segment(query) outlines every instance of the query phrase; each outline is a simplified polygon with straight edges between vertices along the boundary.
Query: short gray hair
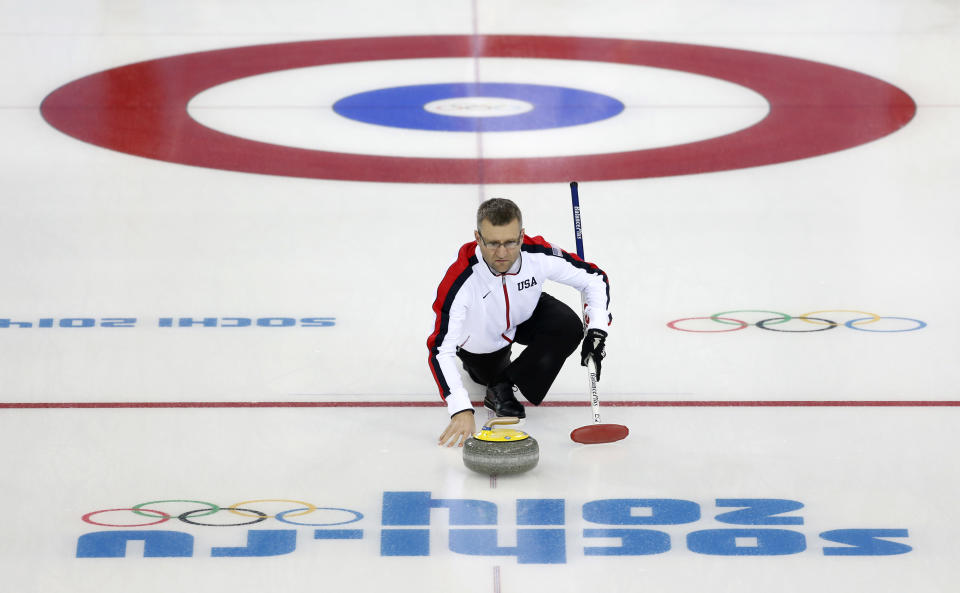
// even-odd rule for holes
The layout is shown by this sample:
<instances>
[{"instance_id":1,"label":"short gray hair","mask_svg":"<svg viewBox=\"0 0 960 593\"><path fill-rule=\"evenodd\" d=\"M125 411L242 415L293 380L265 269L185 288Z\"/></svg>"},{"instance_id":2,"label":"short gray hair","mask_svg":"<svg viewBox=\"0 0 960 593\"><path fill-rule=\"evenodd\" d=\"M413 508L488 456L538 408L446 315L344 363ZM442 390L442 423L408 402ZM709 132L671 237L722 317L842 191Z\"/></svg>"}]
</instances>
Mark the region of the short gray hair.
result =
<instances>
[{"instance_id":1,"label":"short gray hair","mask_svg":"<svg viewBox=\"0 0 960 593\"><path fill-rule=\"evenodd\" d=\"M477 213L477 228L479 228L482 221L486 220L495 226L502 226L508 224L514 220L519 220L521 228L523 227L522 214L519 208L513 201L503 198L492 198L483 202L479 207Z\"/></svg>"}]
</instances>

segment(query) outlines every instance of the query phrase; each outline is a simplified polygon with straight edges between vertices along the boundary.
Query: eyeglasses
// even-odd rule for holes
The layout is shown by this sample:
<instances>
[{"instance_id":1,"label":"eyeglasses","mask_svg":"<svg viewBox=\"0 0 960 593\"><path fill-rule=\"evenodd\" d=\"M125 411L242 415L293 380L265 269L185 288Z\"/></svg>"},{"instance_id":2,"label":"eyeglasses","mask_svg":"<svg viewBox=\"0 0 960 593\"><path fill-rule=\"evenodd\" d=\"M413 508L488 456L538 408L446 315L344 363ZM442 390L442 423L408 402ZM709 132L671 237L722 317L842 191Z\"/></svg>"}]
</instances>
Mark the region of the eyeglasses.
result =
<instances>
[{"instance_id":1,"label":"eyeglasses","mask_svg":"<svg viewBox=\"0 0 960 593\"><path fill-rule=\"evenodd\" d=\"M477 230L477 233L485 247L496 250L502 247L508 250L513 250L519 247L522 241L522 234L517 239L503 242L497 241L487 241Z\"/></svg>"}]
</instances>

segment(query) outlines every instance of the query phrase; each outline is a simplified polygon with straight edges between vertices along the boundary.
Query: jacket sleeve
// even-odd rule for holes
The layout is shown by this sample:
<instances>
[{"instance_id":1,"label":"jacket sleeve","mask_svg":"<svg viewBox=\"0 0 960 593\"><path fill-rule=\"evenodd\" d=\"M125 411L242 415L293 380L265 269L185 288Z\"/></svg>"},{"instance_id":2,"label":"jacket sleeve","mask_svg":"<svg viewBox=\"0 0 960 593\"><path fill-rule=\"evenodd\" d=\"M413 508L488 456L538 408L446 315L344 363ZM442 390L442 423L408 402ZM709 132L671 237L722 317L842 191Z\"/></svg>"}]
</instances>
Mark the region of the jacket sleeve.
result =
<instances>
[{"instance_id":1,"label":"jacket sleeve","mask_svg":"<svg viewBox=\"0 0 960 593\"><path fill-rule=\"evenodd\" d=\"M610 298L609 281L605 272L594 264L581 259L576 255L552 246L540 236L528 239L533 244L542 247L542 253L547 255L545 264L549 279L573 287L582 293L586 307L583 313L588 328L597 328L608 332L608 327L612 322L612 316L610 312Z\"/></svg>"},{"instance_id":2,"label":"jacket sleeve","mask_svg":"<svg viewBox=\"0 0 960 593\"><path fill-rule=\"evenodd\" d=\"M469 288L464 285L473 272L469 259L464 257L464 250L461 250L460 257L450 268L438 288L437 297L433 305L435 316L434 332L428 337L427 344L429 354L428 363L441 397L446 403L450 415L473 407L467 391L463 384L456 358L457 346L461 340L466 320Z\"/></svg>"}]
</instances>

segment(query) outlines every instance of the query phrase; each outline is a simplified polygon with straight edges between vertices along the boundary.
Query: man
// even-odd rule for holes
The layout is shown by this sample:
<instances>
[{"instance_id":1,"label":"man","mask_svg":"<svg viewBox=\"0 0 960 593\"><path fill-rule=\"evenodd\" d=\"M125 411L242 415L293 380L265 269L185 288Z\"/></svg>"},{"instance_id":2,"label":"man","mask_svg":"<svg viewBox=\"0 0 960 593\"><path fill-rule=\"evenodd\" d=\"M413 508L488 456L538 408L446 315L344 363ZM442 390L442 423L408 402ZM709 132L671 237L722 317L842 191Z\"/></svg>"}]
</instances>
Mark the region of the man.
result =
<instances>
[{"instance_id":1,"label":"man","mask_svg":"<svg viewBox=\"0 0 960 593\"><path fill-rule=\"evenodd\" d=\"M513 394L516 389L531 404L540 405L564 363L582 339L581 364L592 358L599 378L609 316L609 287L606 274L594 265L550 245L542 237L525 236L520 209L511 200L496 198L485 201L478 209L475 241L462 245L457 259L441 281L433 307L436 317L434 330L427 340L430 367L451 418L438 443L461 446L476 430L472 404L460 377L455 358L459 358L471 379L487 387L484 404L498 416L525 417L525 410ZM583 293L585 300L586 337L580 317L571 308L541 290L548 279L572 286ZM517 358L511 361L511 346L514 342L527 346Z\"/></svg>"}]
</instances>

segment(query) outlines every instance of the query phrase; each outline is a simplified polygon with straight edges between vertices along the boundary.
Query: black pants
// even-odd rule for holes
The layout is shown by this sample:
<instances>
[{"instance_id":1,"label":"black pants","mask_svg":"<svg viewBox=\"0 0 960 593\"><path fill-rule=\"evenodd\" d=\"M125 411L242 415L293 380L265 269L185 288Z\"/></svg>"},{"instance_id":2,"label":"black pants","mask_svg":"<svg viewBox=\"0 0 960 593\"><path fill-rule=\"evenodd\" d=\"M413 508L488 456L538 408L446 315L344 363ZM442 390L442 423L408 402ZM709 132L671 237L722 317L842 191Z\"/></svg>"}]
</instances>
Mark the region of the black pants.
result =
<instances>
[{"instance_id":1,"label":"black pants","mask_svg":"<svg viewBox=\"0 0 960 593\"><path fill-rule=\"evenodd\" d=\"M524 397L535 405L540 405L566 360L579 345L583 337L583 326L579 316L568 306L546 293L542 293L531 318L517 326L515 342L526 346L523 352L511 362L511 345L492 353L476 354L459 349L457 353L471 379L486 386L506 379L517 386Z\"/></svg>"}]
</instances>

